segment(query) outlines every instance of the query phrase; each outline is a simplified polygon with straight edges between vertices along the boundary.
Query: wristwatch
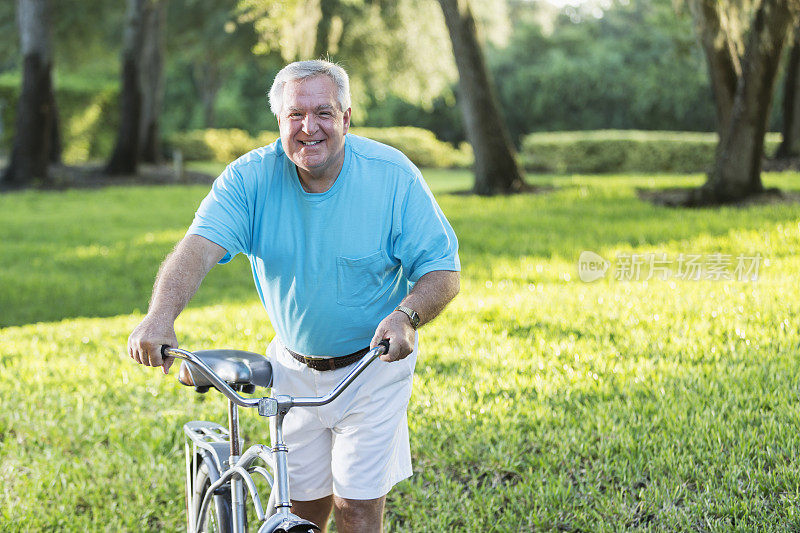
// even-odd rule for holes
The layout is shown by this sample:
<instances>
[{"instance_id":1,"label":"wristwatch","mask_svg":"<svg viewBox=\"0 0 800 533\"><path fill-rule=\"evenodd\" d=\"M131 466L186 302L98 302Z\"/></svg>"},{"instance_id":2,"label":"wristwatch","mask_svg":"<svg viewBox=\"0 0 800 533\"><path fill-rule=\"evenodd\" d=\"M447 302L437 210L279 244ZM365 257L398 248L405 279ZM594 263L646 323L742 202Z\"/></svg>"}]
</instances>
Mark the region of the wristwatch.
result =
<instances>
[{"instance_id":1,"label":"wristwatch","mask_svg":"<svg viewBox=\"0 0 800 533\"><path fill-rule=\"evenodd\" d=\"M412 327L415 331L418 327L420 322L420 318L416 311L410 308L405 306L400 305L395 308L395 311L400 311L408 316Z\"/></svg>"}]
</instances>

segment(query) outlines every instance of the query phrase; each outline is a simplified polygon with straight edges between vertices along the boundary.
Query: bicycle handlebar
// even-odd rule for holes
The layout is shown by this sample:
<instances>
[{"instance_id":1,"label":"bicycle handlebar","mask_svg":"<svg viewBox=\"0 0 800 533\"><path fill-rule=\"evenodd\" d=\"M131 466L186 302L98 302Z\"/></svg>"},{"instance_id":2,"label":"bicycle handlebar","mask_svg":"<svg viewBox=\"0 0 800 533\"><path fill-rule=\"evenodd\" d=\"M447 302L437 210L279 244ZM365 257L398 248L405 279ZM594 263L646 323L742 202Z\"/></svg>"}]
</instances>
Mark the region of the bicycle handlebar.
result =
<instances>
[{"instance_id":1,"label":"bicycle handlebar","mask_svg":"<svg viewBox=\"0 0 800 533\"><path fill-rule=\"evenodd\" d=\"M162 357L171 357L184 360L193 365L205 376L209 379L215 388L237 405L243 407L257 407L260 399L242 397L237 393L204 362L192 352L178 348L172 348L166 345L162 345L161 350Z\"/></svg>"},{"instance_id":2,"label":"bicycle handlebar","mask_svg":"<svg viewBox=\"0 0 800 533\"><path fill-rule=\"evenodd\" d=\"M172 357L184 360L193 365L225 396L232 402L240 407L259 408L259 413L263 416L271 416L275 414L273 406L267 406L266 401L272 398L245 398L237 393L204 362L192 352L164 345L160 348L162 357ZM333 390L323 397L301 397L295 398L289 397L287 408L298 406L310 407L326 405L340 395L365 368L381 355L387 353L389 349L389 341L384 339L374 348L366 353L351 371Z\"/></svg>"},{"instance_id":3,"label":"bicycle handlebar","mask_svg":"<svg viewBox=\"0 0 800 533\"><path fill-rule=\"evenodd\" d=\"M381 355L387 353L389 349L389 340L383 339L376 347L368 352L351 371L333 390L323 397L304 397L292 398L292 406L304 406L308 407L315 406L320 406L328 404L341 394L344 389L348 387L365 368Z\"/></svg>"}]
</instances>

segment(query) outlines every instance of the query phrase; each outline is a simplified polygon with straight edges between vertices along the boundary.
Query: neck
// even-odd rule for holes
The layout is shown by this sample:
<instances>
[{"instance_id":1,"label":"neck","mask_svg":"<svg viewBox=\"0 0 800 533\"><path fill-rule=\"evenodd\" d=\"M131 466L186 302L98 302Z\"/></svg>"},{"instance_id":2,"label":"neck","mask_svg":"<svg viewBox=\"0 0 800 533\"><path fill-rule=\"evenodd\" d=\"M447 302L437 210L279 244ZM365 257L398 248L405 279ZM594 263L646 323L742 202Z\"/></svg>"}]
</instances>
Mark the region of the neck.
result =
<instances>
[{"instance_id":1,"label":"neck","mask_svg":"<svg viewBox=\"0 0 800 533\"><path fill-rule=\"evenodd\" d=\"M324 175L318 176L311 172L296 166L297 175L302 188L309 193L323 193L328 191L334 184L338 176L331 178Z\"/></svg>"},{"instance_id":2,"label":"neck","mask_svg":"<svg viewBox=\"0 0 800 533\"><path fill-rule=\"evenodd\" d=\"M344 157L344 150L342 150L335 162L328 167L317 169L305 169L295 165L296 170L299 181L303 189L309 193L323 193L328 191L335 183L343 167Z\"/></svg>"}]
</instances>

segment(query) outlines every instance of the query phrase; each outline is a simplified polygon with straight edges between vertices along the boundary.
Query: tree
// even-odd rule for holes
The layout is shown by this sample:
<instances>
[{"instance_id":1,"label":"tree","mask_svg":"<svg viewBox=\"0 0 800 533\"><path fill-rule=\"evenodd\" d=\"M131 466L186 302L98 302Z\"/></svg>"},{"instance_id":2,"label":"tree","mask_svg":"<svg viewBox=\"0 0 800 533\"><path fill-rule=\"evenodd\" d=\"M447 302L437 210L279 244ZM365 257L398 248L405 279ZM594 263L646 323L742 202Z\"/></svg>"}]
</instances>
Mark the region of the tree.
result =
<instances>
[{"instance_id":1,"label":"tree","mask_svg":"<svg viewBox=\"0 0 800 533\"><path fill-rule=\"evenodd\" d=\"M151 160L156 160L158 151L158 119L163 88L163 43L164 11L163 0L128 0L123 38L120 101L120 120L116 144L105 171L111 175L131 174L136 172L143 153Z\"/></svg>"},{"instance_id":2,"label":"tree","mask_svg":"<svg viewBox=\"0 0 800 533\"><path fill-rule=\"evenodd\" d=\"M786 71L784 85L782 122L782 141L776 153L776 159L800 157L800 27L795 26L792 46L790 50Z\"/></svg>"},{"instance_id":3,"label":"tree","mask_svg":"<svg viewBox=\"0 0 800 533\"><path fill-rule=\"evenodd\" d=\"M139 79L139 65L144 37L143 33L144 21L144 8L147 0L128 0L123 38L121 81L119 101L120 119L116 144L105 170L109 175L130 174L136 173L139 157L139 119L141 111L142 97Z\"/></svg>"},{"instance_id":4,"label":"tree","mask_svg":"<svg viewBox=\"0 0 800 533\"><path fill-rule=\"evenodd\" d=\"M486 47L487 61L498 92L498 97L512 140L518 146L523 136L535 131L560 131L606 129L627 129L693 131L708 131L715 129L715 112L705 60L694 38L691 17L677 17L671 0L637 0L633 2L615 2L598 16L596 3L588 3L559 9L546 2L535 3L519 0L513 13L513 30L508 47Z\"/></svg>"},{"instance_id":5,"label":"tree","mask_svg":"<svg viewBox=\"0 0 800 533\"><path fill-rule=\"evenodd\" d=\"M152 163L160 163L162 158L160 128L159 118L163 107L165 69L164 64L166 13L166 2L162 0L150 2L144 12L143 44L140 68L141 92L142 98L139 128L139 154L143 162Z\"/></svg>"},{"instance_id":6,"label":"tree","mask_svg":"<svg viewBox=\"0 0 800 533\"><path fill-rule=\"evenodd\" d=\"M10 162L0 181L3 187L22 187L36 180L48 182L48 164L60 158L57 111L52 82L52 50L48 0L18 0L18 19L23 65L22 86L18 103L16 131Z\"/></svg>"},{"instance_id":7,"label":"tree","mask_svg":"<svg viewBox=\"0 0 800 533\"><path fill-rule=\"evenodd\" d=\"M342 64L348 72L352 94L354 123L362 123L368 103L383 102L393 94L410 102L426 105L448 88L456 74L452 59L446 54L432 54L431 50L439 50L448 45L448 38L444 24L436 24L443 15L436 3L429 0L361 0L239 0L240 22L252 22L260 40L254 50L259 54L278 52L284 62L325 57ZM423 19L427 24L418 24Z\"/></svg>"},{"instance_id":8,"label":"tree","mask_svg":"<svg viewBox=\"0 0 800 533\"><path fill-rule=\"evenodd\" d=\"M203 0L171 0L169 4L170 31L168 37L168 48L172 57L177 58L172 62L183 73L183 77L191 80L192 85L183 95L183 101L176 104L194 108L193 102L200 101L201 117L194 125L208 128L218 127L216 112L217 97L225 82L230 83L236 76L236 69L244 67L249 68L253 55L251 51L257 40L252 24L238 22L237 11L238 0L218 0L214 2ZM186 111L186 116L191 116L192 112ZM262 86L261 94L263 99L264 90Z\"/></svg>"},{"instance_id":9,"label":"tree","mask_svg":"<svg viewBox=\"0 0 800 533\"><path fill-rule=\"evenodd\" d=\"M780 57L788 31L797 19L800 6L798 0L756 0L752 17L746 7L734 0L690 0L690 7L706 57L717 108L718 131L720 137L713 166L704 185L693 191L688 200L688 204L703 204L735 201L763 191L761 172L763 145Z\"/></svg>"},{"instance_id":10,"label":"tree","mask_svg":"<svg viewBox=\"0 0 800 533\"><path fill-rule=\"evenodd\" d=\"M525 186L523 175L515 158L512 144L500 111L478 38L474 19L466 0L439 0L450 36L459 77L459 100L465 123L467 137L473 148L475 159L474 171L475 175L474 192L483 195L520 192Z\"/></svg>"}]
</instances>

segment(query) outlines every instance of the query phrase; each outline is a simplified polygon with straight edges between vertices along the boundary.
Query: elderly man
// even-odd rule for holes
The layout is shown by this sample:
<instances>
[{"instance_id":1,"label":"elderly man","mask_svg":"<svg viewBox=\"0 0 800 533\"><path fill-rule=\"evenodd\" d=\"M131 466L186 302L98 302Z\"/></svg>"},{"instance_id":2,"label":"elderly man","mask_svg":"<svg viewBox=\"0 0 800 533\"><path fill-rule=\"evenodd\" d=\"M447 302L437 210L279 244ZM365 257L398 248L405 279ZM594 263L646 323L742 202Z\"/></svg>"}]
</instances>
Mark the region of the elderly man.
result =
<instances>
[{"instance_id":1,"label":"elderly man","mask_svg":"<svg viewBox=\"0 0 800 533\"><path fill-rule=\"evenodd\" d=\"M200 206L188 232L161 266L147 315L133 331L128 342L129 355L141 364L169 369L172 359L161 360L160 345L178 346L173 323L214 264L227 262L237 253L246 254L251 262L256 288L277 335L266 350L273 367L275 394L323 395L349 371L348 366L383 339L389 339L391 349L334 402L326 407L292 410L283 425L289 453L293 512L324 527L333 508L338 531L381 531L385 496L393 485L412 474L406 415L418 343L417 329L437 316L459 290L459 262L455 235L416 167L396 149L348 133L351 113L348 76L339 66L322 60L292 63L278 73L269 94L270 105L279 122L280 140L242 156L226 168Z\"/></svg>"}]
</instances>

